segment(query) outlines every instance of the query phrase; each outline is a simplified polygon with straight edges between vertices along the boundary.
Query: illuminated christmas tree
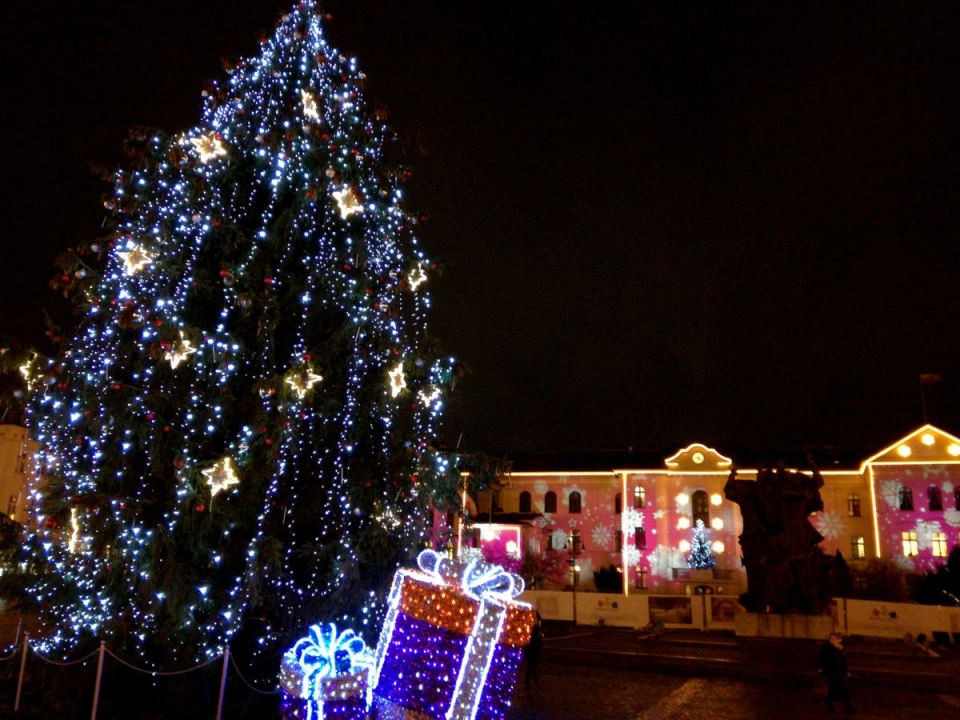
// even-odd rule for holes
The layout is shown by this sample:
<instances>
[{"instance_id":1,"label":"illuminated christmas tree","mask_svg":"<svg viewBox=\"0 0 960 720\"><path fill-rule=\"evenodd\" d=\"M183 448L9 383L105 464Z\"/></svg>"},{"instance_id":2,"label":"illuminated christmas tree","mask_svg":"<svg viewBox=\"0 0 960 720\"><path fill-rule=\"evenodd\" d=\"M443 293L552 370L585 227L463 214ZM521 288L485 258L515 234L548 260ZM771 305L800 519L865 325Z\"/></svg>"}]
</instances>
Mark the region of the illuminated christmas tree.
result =
<instances>
[{"instance_id":1,"label":"illuminated christmas tree","mask_svg":"<svg viewBox=\"0 0 960 720\"><path fill-rule=\"evenodd\" d=\"M316 620L342 620L375 634L375 610L397 567L410 562L421 542L431 505L442 507L457 491L449 457L434 451L440 414L458 370L453 360L441 356L426 331L427 287L436 267L418 247L402 190L409 173L387 157L395 136L364 103L364 74L325 41L316 0L303 0L262 43L258 56L239 63L206 89L200 124L174 136L147 130L132 133L129 149L133 167L116 173L108 206L112 223L110 235L68 254L60 283L83 307L79 331L47 368L37 368L31 419L49 484L41 494L41 534L33 548L44 556L31 587L56 646L69 649L88 639L106 639L115 651L136 649L143 659L165 666L211 656L239 635L278 648Z\"/></svg>"},{"instance_id":2,"label":"illuminated christmas tree","mask_svg":"<svg viewBox=\"0 0 960 720\"><path fill-rule=\"evenodd\" d=\"M698 519L693 530L691 548L691 552L687 559L691 568L698 569L705 569L712 568L716 565L709 535L709 531L705 526L702 520Z\"/></svg>"}]
</instances>

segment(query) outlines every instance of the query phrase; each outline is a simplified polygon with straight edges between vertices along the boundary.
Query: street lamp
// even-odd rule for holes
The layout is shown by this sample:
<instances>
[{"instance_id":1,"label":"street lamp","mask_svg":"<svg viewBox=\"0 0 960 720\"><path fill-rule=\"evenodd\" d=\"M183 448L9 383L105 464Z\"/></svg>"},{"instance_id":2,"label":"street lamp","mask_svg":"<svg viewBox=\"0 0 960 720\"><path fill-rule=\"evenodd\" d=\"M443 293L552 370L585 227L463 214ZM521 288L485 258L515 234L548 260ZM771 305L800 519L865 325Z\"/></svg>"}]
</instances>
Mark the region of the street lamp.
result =
<instances>
[{"instance_id":1,"label":"street lamp","mask_svg":"<svg viewBox=\"0 0 960 720\"><path fill-rule=\"evenodd\" d=\"M582 544L579 530L572 530L569 539L567 543L566 548L570 556L568 563L571 567L572 581L573 617L574 628L576 628L578 620L577 615L577 590L579 571L577 564L577 558L585 549Z\"/></svg>"}]
</instances>

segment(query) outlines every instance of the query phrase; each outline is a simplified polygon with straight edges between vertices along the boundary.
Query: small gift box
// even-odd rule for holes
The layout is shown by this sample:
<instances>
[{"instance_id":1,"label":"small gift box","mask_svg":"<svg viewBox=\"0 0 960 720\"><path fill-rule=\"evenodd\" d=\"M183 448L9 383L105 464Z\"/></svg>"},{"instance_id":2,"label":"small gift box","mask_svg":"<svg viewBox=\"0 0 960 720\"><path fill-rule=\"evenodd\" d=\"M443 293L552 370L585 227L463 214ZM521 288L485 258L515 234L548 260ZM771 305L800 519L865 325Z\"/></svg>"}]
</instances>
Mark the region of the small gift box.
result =
<instances>
[{"instance_id":1,"label":"small gift box","mask_svg":"<svg viewBox=\"0 0 960 720\"><path fill-rule=\"evenodd\" d=\"M401 569L395 576L370 678L378 718L469 720L503 719L509 706L523 647L528 643L535 618L534 607L513 599L523 591L522 579L498 566L478 561L459 563L426 549L417 559L421 570Z\"/></svg>"},{"instance_id":2,"label":"small gift box","mask_svg":"<svg viewBox=\"0 0 960 720\"><path fill-rule=\"evenodd\" d=\"M310 626L308 635L300 640L284 654L281 664L280 679L282 694L281 710L284 720L362 720L366 718L370 703L368 676L372 661L372 655L361 638L349 629L340 634L334 624Z\"/></svg>"}]
</instances>

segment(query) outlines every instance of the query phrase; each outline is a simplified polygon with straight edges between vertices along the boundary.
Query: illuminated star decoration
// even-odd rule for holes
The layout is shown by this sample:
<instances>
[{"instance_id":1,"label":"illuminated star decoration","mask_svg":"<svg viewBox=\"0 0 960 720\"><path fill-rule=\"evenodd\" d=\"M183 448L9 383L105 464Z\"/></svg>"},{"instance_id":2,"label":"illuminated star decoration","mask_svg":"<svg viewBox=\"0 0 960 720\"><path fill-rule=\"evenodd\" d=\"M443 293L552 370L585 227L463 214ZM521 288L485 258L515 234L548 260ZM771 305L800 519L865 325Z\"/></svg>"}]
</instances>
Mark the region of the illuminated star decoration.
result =
<instances>
[{"instance_id":1,"label":"illuminated star decoration","mask_svg":"<svg viewBox=\"0 0 960 720\"><path fill-rule=\"evenodd\" d=\"M402 390L406 388L406 381L404 376L402 364L398 364L395 368L388 373L390 379L391 391L391 396L395 398L399 395Z\"/></svg>"},{"instance_id":2,"label":"illuminated star decoration","mask_svg":"<svg viewBox=\"0 0 960 720\"><path fill-rule=\"evenodd\" d=\"M304 115L308 118L314 120L319 120L319 115L315 97L307 90L301 90L301 94L304 110Z\"/></svg>"},{"instance_id":3,"label":"illuminated star decoration","mask_svg":"<svg viewBox=\"0 0 960 720\"><path fill-rule=\"evenodd\" d=\"M427 279L427 275L423 268L422 264L418 264L416 269L410 273L408 280L411 290L415 291L420 284L424 283Z\"/></svg>"},{"instance_id":4,"label":"illuminated star decoration","mask_svg":"<svg viewBox=\"0 0 960 720\"><path fill-rule=\"evenodd\" d=\"M352 188L343 188L345 189L333 192L333 196L337 202L340 213L342 219L348 219L353 213L362 213L364 208L357 198Z\"/></svg>"},{"instance_id":5,"label":"illuminated star decoration","mask_svg":"<svg viewBox=\"0 0 960 720\"><path fill-rule=\"evenodd\" d=\"M215 496L220 492L227 489L232 485L240 484L234 469L232 461L229 457L224 457L212 467L202 472L210 486L211 496Z\"/></svg>"},{"instance_id":6,"label":"illuminated star decoration","mask_svg":"<svg viewBox=\"0 0 960 720\"><path fill-rule=\"evenodd\" d=\"M199 137L191 138L190 142L198 153L201 162L206 163L218 157L226 156L227 152L223 144L213 131L207 134Z\"/></svg>"},{"instance_id":7,"label":"illuminated star decoration","mask_svg":"<svg viewBox=\"0 0 960 720\"><path fill-rule=\"evenodd\" d=\"M196 353L196 348L186 339L181 330L180 335L180 340L177 346L171 349L165 354L165 358L169 361L172 368L175 369L190 355Z\"/></svg>"},{"instance_id":8,"label":"illuminated star decoration","mask_svg":"<svg viewBox=\"0 0 960 720\"><path fill-rule=\"evenodd\" d=\"M117 253L124 263L124 270L127 275L133 275L153 263L153 261L156 255L146 250L141 245L135 245L131 250Z\"/></svg>"},{"instance_id":9,"label":"illuminated star decoration","mask_svg":"<svg viewBox=\"0 0 960 720\"><path fill-rule=\"evenodd\" d=\"M418 395L425 406L430 407L434 401L438 399L441 393L439 387L435 386L431 386L429 390L423 389L419 391Z\"/></svg>"},{"instance_id":10,"label":"illuminated star decoration","mask_svg":"<svg viewBox=\"0 0 960 720\"><path fill-rule=\"evenodd\" d=\"M299 399L303 399L313 386L323 380L322 376L314 373L312 369L308 368L302 373L294 374L286 378L285 382L293 389Z\"/></svg>"}]
</instances>

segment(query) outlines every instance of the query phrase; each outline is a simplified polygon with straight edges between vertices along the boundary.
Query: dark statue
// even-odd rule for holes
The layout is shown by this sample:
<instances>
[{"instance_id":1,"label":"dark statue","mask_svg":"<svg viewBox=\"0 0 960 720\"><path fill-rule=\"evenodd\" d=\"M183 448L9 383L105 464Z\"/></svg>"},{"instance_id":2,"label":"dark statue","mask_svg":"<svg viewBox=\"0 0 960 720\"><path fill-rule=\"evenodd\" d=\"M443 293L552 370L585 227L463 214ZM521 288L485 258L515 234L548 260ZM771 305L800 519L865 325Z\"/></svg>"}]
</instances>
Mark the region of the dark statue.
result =
<instances>
[{"instance_id":1,"label":"dark statue","mask_svg":"<svg viewBox=\"0 0 960 720\"><path fill-rule=\"evenodd\" d=\"M744 531L740 538L743 564L747 573L747 591L739 597L744 607L751 612L822 614L828 609L832 594L837 562L843 563L843 559L825 554L818 545L824 538L809 521L810 514L824 509L819 490L825 483L815 466L812 475L785 470L782 462L775 470L763 467L758 470L756 481L737 479L736 468L732 470L724 489L726 498L740 505Z\"/></svg>"}]
</instances>

